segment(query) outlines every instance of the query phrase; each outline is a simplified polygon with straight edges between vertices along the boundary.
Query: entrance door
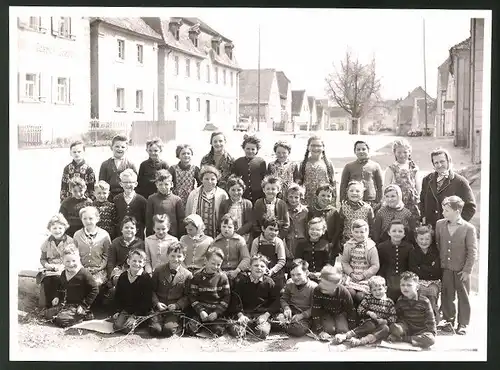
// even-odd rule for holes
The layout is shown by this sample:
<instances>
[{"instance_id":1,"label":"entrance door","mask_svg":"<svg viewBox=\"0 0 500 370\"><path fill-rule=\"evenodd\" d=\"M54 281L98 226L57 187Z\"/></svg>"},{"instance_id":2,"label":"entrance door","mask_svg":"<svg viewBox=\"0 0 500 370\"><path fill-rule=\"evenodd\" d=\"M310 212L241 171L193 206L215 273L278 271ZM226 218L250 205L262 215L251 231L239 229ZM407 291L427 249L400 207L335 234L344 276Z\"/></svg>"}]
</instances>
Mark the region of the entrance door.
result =
<instances>
[{"instance_id":1,"label":"entrance door","mask_svg":"<svg viewBox=\"0 0 500 370\"><path fill-rule=\"evenodd\" d=\"M211 121L210 112L210 100L206 100L206 111L205 116L206 122L210 122Z\"/></svg>"}]
</instances>

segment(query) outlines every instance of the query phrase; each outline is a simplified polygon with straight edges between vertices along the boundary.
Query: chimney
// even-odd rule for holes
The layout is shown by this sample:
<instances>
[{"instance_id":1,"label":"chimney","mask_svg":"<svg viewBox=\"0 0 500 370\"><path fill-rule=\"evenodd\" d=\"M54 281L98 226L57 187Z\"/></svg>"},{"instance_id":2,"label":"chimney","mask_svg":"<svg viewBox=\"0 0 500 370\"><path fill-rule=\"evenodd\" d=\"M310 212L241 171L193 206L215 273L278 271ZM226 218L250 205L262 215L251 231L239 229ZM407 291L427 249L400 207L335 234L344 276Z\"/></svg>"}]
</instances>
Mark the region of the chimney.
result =
<instances>
[{"instance_id":1,"label":"chimney","mask_svg":"<svg viewBox=\"0 0 500 370\"><path fill-rule=\"evenodd\" d=\"M227 42L224 47L226 55L228 56L231 61L232 59L233 50L234 48L234 44L231 42Z\"/></svg>"}]
</instances>

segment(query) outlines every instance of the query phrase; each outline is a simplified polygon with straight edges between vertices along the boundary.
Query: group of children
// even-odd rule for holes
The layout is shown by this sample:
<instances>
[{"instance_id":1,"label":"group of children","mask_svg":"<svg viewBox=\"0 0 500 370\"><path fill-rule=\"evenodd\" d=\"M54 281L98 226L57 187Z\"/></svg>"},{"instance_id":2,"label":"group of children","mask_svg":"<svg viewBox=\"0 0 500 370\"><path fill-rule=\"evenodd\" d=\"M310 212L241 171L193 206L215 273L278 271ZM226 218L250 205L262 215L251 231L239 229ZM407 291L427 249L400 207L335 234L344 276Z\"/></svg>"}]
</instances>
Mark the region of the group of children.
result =
<instances>
[{"instance_id":1,"label":"group of children","mask_svg":"<svg viewBox=\"0 0 500 370\"><path fill-rule=\"evenodd\" d=\"M274 145L276 160L268 165L257 155L261 144L257 136L245 136L242 147L246 155L236 160L225 151L226 137L217 131L211 137L212 149L202 160L200 168L192 164L193 150L190 145L179 145L175 151L180 163L170 167L160 158L163 147L161 139L148 140L146 147L149 157L137 168L126 157L127 137L117 136L112 140L113 157L102 163L97 183L93 170L83 160L85 150L83 142L74 142L69 149L74 160L63 169L60 212L49 220L48 229L51 234L42 246L41 263L43 267L38 277L41 287L40 302L57 325L67 326L93 317L91 308L100 303L112 309L115 329L127 332L146 321L153 336L171 336L182 331L192 335L202 330L218 336L226 330L233 336L253 335L265 339L273 327L298 337L314 332L319 339L362 346L383 339L409 342L422 348L433 345L440 314L438 300L440 292L443 316L449 324L455 319L454 295L458 292L458 334L466 334L470 313L467 284L456 284L468 280L477 255L477 241L474 227L460 217L464 202L456 195L443 200L443 218L435 227L419 224L416 167L408 154L409 143L398 140L393 145L396 161L386 172L384 185L380 165L369 158L369 146L360 140L353 146L358 160L346 165L342 174L339 206L333 165L326 157L324 143L320 137L310 137L302 164L289 161L291 145L281 140Z\"/></svg>"}]
</instances>

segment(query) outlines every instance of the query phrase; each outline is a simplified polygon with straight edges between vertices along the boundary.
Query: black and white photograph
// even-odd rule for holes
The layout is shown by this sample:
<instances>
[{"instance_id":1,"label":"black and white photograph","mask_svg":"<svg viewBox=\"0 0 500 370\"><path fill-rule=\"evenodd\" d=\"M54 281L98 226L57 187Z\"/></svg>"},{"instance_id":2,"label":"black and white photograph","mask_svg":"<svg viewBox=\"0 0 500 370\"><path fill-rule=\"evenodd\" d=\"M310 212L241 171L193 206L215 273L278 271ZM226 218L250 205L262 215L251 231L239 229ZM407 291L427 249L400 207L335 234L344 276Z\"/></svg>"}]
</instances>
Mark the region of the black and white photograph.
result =
<instances>
[{"instance_id":1,"label":"black and white photograph","mask_svg":"<svg viewBox=\"0 0 500 370\"><path fill-rule=\"evenodd\" d=\"M9 7L10 87L9 262L10 270L10 361L485 361L487 357L488 243L492 12L484 10L231 8L157 8Z\"/></svg>"}]
</instances>

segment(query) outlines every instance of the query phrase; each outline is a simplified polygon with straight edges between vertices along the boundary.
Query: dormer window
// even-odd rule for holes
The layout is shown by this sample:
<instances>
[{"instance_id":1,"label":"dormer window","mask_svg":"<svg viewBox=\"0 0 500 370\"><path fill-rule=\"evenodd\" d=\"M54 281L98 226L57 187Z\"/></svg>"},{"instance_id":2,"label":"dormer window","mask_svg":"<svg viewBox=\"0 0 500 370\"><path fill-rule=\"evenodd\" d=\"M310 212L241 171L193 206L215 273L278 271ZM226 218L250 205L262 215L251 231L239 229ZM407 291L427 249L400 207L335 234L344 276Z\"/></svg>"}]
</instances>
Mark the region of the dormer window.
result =
<instances>
[{"instance_id":1,"label":"dormer window","mask_svg":"<svg viewBox=\"0 0 500 370\"><path fill-rule=\"evenodd\" d=\"M194 24L189 30L189 38L195 47L198 47L199 43L199 42L198 38L200 33L200 28L199 30L200 25L198 24Z\"/></svg>"},{"instance_id":2,"label":"dormer window","mask_svg":"<svg viewBox=\"0 0 500 370\"><path fill-rule=\"evenodd\" d=\"M180 19L175 19L171 21L169 25L169 29L173 36L174 36L175 40L179 41L180 37L180 28L183 22L182 23L182 19L178 18Z\"/></svg>"},{"instance_id":3,"label":"dormer window","mask_svg":"<svg viewBox=\"0 0 500 370\"><path fill-rule=\"evenodd\" d=\"M222 41L220 37L216 37L212 39L212 48L218 56L219 54L220 56L220 47L221 41Z\"/></svg>"},{"instance_id":4,"label":"dormer window","mask_svg":"<svg viewBox=\"0 0 500 370\"><path fill-rule=\"evenodd\" d=\"M226 43L224 49L225 47L225 52L229 59L232 60L234 45L233 43L229 42L230 43Z\"/></svg>"}]
</instances>

